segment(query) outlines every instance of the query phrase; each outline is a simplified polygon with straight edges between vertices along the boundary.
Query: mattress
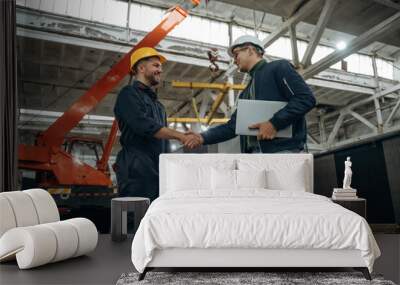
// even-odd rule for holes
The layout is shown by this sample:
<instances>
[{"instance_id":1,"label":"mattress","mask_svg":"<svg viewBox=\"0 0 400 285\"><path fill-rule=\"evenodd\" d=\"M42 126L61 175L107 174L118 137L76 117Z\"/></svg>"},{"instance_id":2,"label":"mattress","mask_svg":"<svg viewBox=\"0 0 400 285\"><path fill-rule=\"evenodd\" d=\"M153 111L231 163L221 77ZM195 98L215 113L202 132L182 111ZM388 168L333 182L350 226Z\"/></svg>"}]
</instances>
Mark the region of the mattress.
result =
<instances>
[{"instance_id":1,"label":"mattress","mask_svg":"<svg viewBox=\"0 0 400 285\"><path fill-rule=\"evenodd\" d=\"M308 249L359 250L367 267L372 271L374 260L379 257L380 252L369 226L364 218L334 203L326 197L306 192L259 189L248 189L246 190L208 194L195 191L171 192L165 194L154 201L141 222L132 244L132 261L136 269L141 273L153 257L155 250L175 248L184 249L219 249L223 248L270 249Z\"/></svg>"}]
</instances>

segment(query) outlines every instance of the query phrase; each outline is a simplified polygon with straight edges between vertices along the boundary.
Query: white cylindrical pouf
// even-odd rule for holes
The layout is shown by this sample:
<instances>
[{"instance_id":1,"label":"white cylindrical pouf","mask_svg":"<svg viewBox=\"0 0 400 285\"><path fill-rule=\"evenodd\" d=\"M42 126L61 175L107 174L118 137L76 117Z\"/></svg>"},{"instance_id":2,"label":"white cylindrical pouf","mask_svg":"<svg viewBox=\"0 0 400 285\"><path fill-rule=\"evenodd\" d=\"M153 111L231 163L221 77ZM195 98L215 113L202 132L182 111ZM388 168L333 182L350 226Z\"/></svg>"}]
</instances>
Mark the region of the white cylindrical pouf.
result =
<instances>
[{"instance_id":1,"label":"white cylindrical pouf","mask_svg":"<svg viewBox=\"0 0 400 285\"><path fill-rule=\"evenodd\" d=\"M10 229L15 228L16 226L16 222L14 213L12 208L8 199L2 196L3 193L0 193L0 237L6 232Z\"/></svg>"},{"instance_id":2,"label":"white cylindrical pouf","mask_svg":"<svg viewBox=\"0 0 400 285\"><path fill-rule=\"evenodd\" d=\"M59 212L55 202L51 195L45 190L41 189L29 189L22 192L28 194L31 198L33 202L37 212L39 220L39 224L55 222L60 220Z\"/></svg>"},{"instance_id":3,"label":"white cylindrical pouf","mask_svg":"<svg viewBox=\"0 0 400 285\"><path fill-rule=\"evenodd\" d=\"M78 249L73 257L76 257L85 254L92 251L96 248L98 240L98 234L97 229L93 222L85 218L72 218L74 219L65 220L65 222L69 223L74 226L78 234Z\"/></svg>"},{"instance_id":4,"label":"white cylindrical pouf","mask_svg":"<svg viewBox=\"0 0 400 285\"><path fill-rule=\"evenodd\" d=\"M56 253L57 245L56 237L53 231L50 229L41 225L27 227L15 228L10 230L5 233L0 240L0 255L8 252L8 256L16 253L17 262L20 269L27 269L49 263L54 257Z\"/></svg>"},{"instance_id":5,"label":"white cylindrical pouf","mask_svg":"<svg viewBox=\"0 0 400 285\"><path fill-rule=\"evenodd\" d=\"M2 195L4 197L9 201L14 213L17 227L22 227L36 225L39 223L37 214L36 209L30 196L22 191L13 191L9 192L3 192Z\"/></svg>"},{"instance_id":6,"label":"white cylindrical pouf","mask_svg":"<svg viewBox=\"0 0 400 285\"><path fill-rule=\"evenodd\" d=\"M51 262L55 262L59 261L73 257L76 252L78 248L78 234L75 229L71 224L64 221L59 221L61 222L57 222L45 224L41 225L48 228L52 230L56 236L57 246L56 254Z\"/></svg>"}]
</instances>

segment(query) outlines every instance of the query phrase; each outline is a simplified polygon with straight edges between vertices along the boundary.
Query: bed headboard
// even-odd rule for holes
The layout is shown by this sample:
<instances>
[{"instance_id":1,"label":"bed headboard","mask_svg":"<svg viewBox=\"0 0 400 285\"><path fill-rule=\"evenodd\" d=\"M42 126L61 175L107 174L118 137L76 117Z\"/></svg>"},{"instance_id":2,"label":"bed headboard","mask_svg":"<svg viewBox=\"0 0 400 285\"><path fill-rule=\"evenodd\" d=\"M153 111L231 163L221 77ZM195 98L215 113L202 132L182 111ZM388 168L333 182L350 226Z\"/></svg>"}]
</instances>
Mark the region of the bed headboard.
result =
<instances>
[{"instance_id":1,"label":"bed headboard","mask_svg":"<svg viewBox=\"0 0 400 285\"><path fill-rule=\"evenodd\" d=\"M313 158L312 154L160 154L159 171L160 176L159 183L159 188L160 196L166 192L166 186L169 178L167 174L168 167L168 163L171 162L181 163L183 161L187 161L190 163L209 165L213 165L216 161L221 160L227 161L232 160L233 163L239 159L243 161L258 160L265 161L265 163L274 163L277 161L287 161L290 163L299 163L303 162L307 170L306 170L308 182L307 192L313 193Z\"/></svg>"}]
</instances>

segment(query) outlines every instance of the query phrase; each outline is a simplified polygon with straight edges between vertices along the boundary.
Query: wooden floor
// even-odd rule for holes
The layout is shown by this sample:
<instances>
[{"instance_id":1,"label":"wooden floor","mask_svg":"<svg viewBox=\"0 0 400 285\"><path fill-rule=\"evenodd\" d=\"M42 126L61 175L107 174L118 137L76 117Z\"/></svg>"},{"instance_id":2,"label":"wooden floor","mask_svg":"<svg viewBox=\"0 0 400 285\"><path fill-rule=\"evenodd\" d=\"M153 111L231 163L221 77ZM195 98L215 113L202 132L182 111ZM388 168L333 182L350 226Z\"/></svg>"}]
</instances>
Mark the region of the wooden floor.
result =
<instances>
[{"instance_id":1,"label":"wooden floor","mask_svg":"<svg viewBox=\"0 0 400 285\"><path fill-rule=\"evenodd\" d=\"M27 270L19 270L16 262L11 262L0 264L0 285L29 284L115 284L122 273L135 271L130 257L132 238L120 243L112 242L109 235L100 234L97 249L87 256L83 256Z\"/></svg>"}]
</instances>

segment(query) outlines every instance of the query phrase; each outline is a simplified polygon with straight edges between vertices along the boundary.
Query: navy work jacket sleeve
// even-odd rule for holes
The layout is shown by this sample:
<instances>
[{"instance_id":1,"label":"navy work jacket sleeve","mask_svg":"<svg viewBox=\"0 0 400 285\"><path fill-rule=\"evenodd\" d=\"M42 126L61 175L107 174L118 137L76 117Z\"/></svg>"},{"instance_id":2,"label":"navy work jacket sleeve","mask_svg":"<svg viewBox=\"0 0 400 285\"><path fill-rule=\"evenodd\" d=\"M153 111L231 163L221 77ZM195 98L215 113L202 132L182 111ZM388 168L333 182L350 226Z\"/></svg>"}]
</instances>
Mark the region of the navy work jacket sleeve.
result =
<instances>
[{"instance_id":1,"label":"navy work jacket sleeve","mask_svg":"<svg viewBox=\"0 0 400 285\"><path fill-rule=\"evenodd\" d=\"M302 117L314 107L316 103L316 101L312 92L304 80L296 71L288 61L282 61L277 72L278 79L285 91L284 94L288 94L288 104L274 115L270 121L278 131L279 130L283 129L290 125L294 121Z\"/></svg>"},{"instance_id":2,"label":"navy work jacket sleeve","mask_svg":"<svg viewBox=\"0 0 400 285\"><path fill-rule=\"evenodd\" d=\"M121 91L118 97L115 109L116 117L120 124L126 124L134 134L145 137L153 137L156 132L160 130L164 126L158 122L152 117L148 113L147 109L145 105L146 104L141 96L146 96L143 94L138 94L132 86L125 86Z\"/></svg>"},{"instance_id":3,"label":"navy work jacket sleeve","mask_svg":"<svg viewBox=\"0 0 400 285\"><path fill-rule=\"evenodd\" d=\"M233 138L236 137L235 131L236 125L236 110L232 115L230 119L227 123L211 128L205 132L201 133L204 139L204 145L219 143Z\"/></svg>"}]
</instances>

